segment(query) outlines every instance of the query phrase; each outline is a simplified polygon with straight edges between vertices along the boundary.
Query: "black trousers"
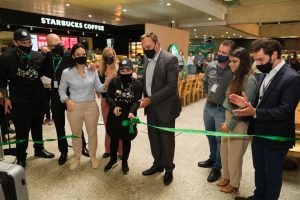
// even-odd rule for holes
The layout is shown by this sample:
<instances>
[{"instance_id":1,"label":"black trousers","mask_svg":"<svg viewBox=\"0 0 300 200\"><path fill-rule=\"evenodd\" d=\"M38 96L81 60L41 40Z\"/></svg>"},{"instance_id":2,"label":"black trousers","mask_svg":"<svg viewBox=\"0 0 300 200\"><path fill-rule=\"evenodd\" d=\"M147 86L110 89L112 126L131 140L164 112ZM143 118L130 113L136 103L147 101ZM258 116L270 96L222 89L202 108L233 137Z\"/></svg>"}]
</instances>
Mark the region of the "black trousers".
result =
<instances>
[{"instance_id":1,"label":"black trousers","mask_svg":"<svg viewBox=\"0 0 300 200\"><path fill-rule=\"evenodd\" d=\"M111 161L116 162L117 160L117 154L119 146L119 138L111 137L110 146ZM131 140L122 140L123 144L123 149L122 162L127 162L129 157L129 155L131 148Z\"/></svg>"},{"instance_id":2,"label":"black trousers","mask_svg":"<svg viewBox=\"0 0 300 200\"><path fill-rule=\"evenodd\" d=\"M12 112L12 119L15 127L16 135L16 140L28 140L29 138L29 133L31 130L32 139L38 141L44 140L43 139L42 129L43 115L43 105L41 102L40 106L36 104L28 105L30 104L21 104L15 103L14 105L13 103L11 114ZM20 143L16 143L16 154L17 160L25 161L27 153L26 152L28 146L28 142L24 142ZM37 152L43 150L44 146L41 144L34 143L34 148L36 153Z\"/></svg>"},{"instance_id":3,"label":"black trousers","mask_svg":"<svg viewBox=\"0 0 300 200\"><path fill-rule=\"evenodd\" d=\"M282 183L282 171L285 157L289 149L284 149L268 148L260 146L256 143L256 139L254 137L252 144L252 151L253 163L255 171L255 186L256 188L254 192L254 198L258 200L277 200L279 199Z\"/></svg>"},{"instance_id":4,"label":"black trousers","mask_svg":"<svg viewBox=\"0 0 300 200\"><path fill-rule=\"evenodd\" d=\"M5 113L5 109L4 109L3 105L0 104L0 120L1 132L2 140L5 141L4 138L7 133L8 135L8 121L7 117Z\"/></svg>"},{"instance_id":5,"label":"black trousers","mask_svg":"<svg viewBox=\"0 0 300 200\"><path fill-rule=\"evenodd\" d=\"M161 167L165 168L166 171L171 172L172 172L175 167L175 164L173 163L174 159L175 145L175 133L173 132L169 132L156 129L148 126L148 135L150 143L152 156L153 156L154 160L153 166L157 167ZM152 125L173 128L175 128L175 119L167 123L164 123L160 121L156 110L154 106L150 105L147 109L147 122Z\"/></svg>"},{"instance_id":6,"label":"black trousers","mask_svg":"<svg viewBox=\"0 0 300 200\"><path fill-rule=\"evenodd\" d=\"M53 89L52 91L51 89L51 105L52 117L54 121L55 126L57 135L57 138L60 138L66 135L65 128L65 117L66 105L60 101L59 93L58 93L57 89ZM67 139L59 139L58 142L58 147L60 152L64 154L67 154L68 152L68 146ZM84 136L84 134L82 134L82 143L84 148L86 146L86 142Z\"/></svg>"},{"instance_id":7,"label":"black trousers","mask_svg":"<svg viewBox=\"0 0 300 200\"><path fill-rule=\"evenodd\" d=\"M51 93L51 89L49 88L44 88L45 94L45 110L44 112L46 116L46 119L51 119L50 112L50 107Z\"/></svg>"}]
</instances>

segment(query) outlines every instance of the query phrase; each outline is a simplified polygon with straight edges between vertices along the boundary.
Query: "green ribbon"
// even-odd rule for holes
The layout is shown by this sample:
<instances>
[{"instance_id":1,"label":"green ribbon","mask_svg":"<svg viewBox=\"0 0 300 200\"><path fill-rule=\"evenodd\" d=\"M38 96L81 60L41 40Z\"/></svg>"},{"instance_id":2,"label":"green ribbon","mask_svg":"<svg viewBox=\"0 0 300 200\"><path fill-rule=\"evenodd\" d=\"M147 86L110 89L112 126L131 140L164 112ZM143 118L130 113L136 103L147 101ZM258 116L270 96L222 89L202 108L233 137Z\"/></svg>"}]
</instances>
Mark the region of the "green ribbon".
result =
<instances>
[{"instance_id":1,"label":"green ribbon","mask_svg":"<svg viewBox=\"0 0 300 200\"><path fill-rule=\"evenodd\" d=\"M189 129L179 128L169 128L156 126L145 123L140 121L141 120L137 117L135 117L131 120L124 120L122 121L122 125L125 127L129 126L129 134L132 128L132 133L133 131L133 125L134 123L139 124L141 124L158 129L171 132L180 132L194 134L199 134L212 136L231 137L253 137L253 136L267 139L271 140L284 142L285 141L289 141L300 140L300 138L294 138L278 136L260 135L254 134L256 135L251 135L235 133L229 133L219 132L200 130Z\"/></svg>"},{"instance_id":2,"label":"green ribbon","mask_svg":"<svg viewBox=\"0 0 300 200\"><path fill-rule=\"evenodd\" d=\"M25 59L26 58L31 59L32 56L30 52L29 54L21 54L20 57L21 59Z\"/></svg>"},{"instance_id":3,"label":"green ribbon","mask_svg":"<svg viewBox=\"0 0 300 200\"><path fill-rule=\"evenodd\" d=\"M4 145L14 144L26 142L32 142L38 144L44 144L46 142L50 142L55 141L60 139L71 138L80 138L80 137L73 135L65 135L67 136L63 136L58 139L47 139L40 141L30 140L24 139L7 142L4 142L0 143L0 146L6 146Z\"/></svg>"}]
</instances>

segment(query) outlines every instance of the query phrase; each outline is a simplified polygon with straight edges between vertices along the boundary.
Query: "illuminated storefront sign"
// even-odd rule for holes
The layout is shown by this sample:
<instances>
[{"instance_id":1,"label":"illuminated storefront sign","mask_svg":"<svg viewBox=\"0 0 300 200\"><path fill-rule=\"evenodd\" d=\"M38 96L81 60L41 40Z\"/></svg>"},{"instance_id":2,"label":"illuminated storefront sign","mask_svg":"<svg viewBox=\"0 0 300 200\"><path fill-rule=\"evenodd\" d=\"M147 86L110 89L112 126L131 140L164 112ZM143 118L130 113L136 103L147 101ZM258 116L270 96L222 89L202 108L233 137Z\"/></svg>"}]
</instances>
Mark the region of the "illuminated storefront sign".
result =
<instances>
[{"instance_id":1,"label":"illuminated storefront sign","mask_svg":"<svg viewBox=\"0 0 300 200\"><path fill-rule=\"evenodd\" d=\"M88 30L103 31L104 31L104 26L95 24L82 22L68 20L54 19L56 18L41 17L41 23L43 24L56 26L65 27L75 28Z\"/></svg>"}]
</instances>

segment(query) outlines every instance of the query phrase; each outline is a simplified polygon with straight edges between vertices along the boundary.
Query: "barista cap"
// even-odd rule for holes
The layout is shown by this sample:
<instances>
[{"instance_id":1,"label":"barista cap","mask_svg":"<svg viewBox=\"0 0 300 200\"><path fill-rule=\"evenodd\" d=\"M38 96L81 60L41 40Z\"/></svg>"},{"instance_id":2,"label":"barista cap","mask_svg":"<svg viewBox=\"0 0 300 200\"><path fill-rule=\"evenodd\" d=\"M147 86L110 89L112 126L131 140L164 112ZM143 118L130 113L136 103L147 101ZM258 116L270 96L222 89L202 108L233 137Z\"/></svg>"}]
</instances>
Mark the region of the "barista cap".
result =
<instances>
[{"instance_id":1,"label":"barista cap","mask_svg":"<svg viewBox=\"0 0 300 200\"><path fill-rule=\"evenodd\" d=\"M14 40L19 41L31 40L32 39L29 32L27 31L29 30L23 29L19 28L21 29L17 29L14 33Z\"/></svg>"},{"instance_id":2,"label":"barista cap","mask_svg":"<svg viewBox=\"0 0 300 200\"><path fill-rule=\"evenodd\" d=\"M126 59L121 60L121 62L119 64L119 70L124 69L134 70L133 69L133 65L130 59L124 58Z\"/></svg>"}]
</instances>

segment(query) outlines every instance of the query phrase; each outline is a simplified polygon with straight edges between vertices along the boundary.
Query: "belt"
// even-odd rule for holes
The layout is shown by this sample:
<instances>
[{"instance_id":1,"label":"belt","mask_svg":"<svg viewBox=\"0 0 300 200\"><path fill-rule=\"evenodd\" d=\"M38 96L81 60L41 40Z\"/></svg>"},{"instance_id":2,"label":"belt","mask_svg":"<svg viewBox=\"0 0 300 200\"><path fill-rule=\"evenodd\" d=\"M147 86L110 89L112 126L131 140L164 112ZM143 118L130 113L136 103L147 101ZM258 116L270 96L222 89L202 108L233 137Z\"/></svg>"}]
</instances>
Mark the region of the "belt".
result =
<instances>
[{"instance_id":1,"label":"belt","mask_svg":"<svg viewBox=\"0 0 300 200\"><path fill-rule=\"evenodd\" d=\"M211 102L207 101L207 103L209 106L216 107L223 107L223 105Z\"/></svg>"}]
</instances>

